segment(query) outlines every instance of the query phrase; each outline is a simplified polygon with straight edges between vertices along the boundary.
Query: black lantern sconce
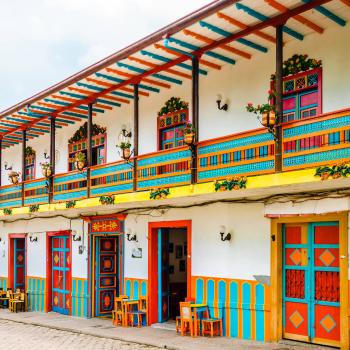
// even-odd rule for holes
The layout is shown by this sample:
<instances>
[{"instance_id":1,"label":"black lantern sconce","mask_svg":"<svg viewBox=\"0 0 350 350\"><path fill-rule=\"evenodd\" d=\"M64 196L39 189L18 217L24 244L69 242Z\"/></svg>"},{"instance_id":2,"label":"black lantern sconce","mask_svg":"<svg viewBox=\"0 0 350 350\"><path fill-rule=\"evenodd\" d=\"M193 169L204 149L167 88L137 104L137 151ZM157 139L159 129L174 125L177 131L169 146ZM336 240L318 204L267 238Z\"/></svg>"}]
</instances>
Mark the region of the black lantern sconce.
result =
<instances>
[{"instance_id":1,"label":"black lantern sconce","mask_svg":"<svg viewBox=\"0 0 350 350\"><path fill-rule=\"evenodd\" d=\"M8 163L6 160L4 163L4 169L7 170L12 170L13 169L13 165L9 166L8 167Z\"/></svg>"},{"instance_id":2,"label":"black lantern sconce","mask_svg":"<svg viewBox=\"0 0 350 350\"><path fill-rule=\"evenodd\" d=\"M227 111L228 109L228 104L226 103L222 104L222 97L223 96L219 95L218 94L216 102L217 104L218 109L220 110Z\"/></svg>"},{"instance_id":3,"label":"black lantern sconce","mask_svg":"<svg viewBox=\"0 0 350 350\"><path fill-rule=\"evenodd\" d=\"M126 234L127 240L127 241L132 242L130 241L138 242L136 233L132 234L131 230L129 228L127 235Z\"/></svg>"},{"instance_id":4,"label":"black lantern sconce","mask_svg":"<svg viewBox=\"0 0 350 350\"><path fill-rule=\"evenodd\" d=\"M75 233L72 234L72 237L73 241L78 241L79 243L82 239L82 236L79 234L75 232Z\"/></svg>"},{"instance_id":5,"label":"black lantern sconce","mask_svg":"<svg viewBox=\"0 0 350 350\"><path fill-rule=\"evenodd\" d=\"M229 231L226 235L226 227L223 225L221 225L220 228L220 232L219 232L221 237L221 241L230 241L232 237L231 238L231 234Z\"/></svg>"},{"instance_id":6,"label":"black lantern sconce","mask_svg":"<svg viewBox=\"0 0 350 350\"><path fill-rule=\"evenodd\" d=\"M31 243L36 242L38 242L38 238L37 234L32 233L29 235L29 239Z\"/></svg>"}]
</instances>

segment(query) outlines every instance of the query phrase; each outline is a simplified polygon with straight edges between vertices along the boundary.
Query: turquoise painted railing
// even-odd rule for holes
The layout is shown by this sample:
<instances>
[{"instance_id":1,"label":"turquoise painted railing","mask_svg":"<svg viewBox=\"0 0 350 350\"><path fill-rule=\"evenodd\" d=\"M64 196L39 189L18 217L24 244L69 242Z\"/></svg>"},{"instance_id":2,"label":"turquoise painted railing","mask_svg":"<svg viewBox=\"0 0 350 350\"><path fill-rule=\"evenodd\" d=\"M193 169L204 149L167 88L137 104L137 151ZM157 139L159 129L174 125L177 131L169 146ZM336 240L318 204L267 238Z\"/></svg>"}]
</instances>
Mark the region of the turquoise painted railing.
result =
<instances>
[{"instance_id":1,"label":"turquoise painted railing","mask_svg":"<svg viewBox=\"0 0 350 350\"><path fill-rule=\"evenodd\" d=\"M26 181L24 184L24 205L29 205L44 204L48 203L49 198L48 197L48 188L49 184L47 180L43 178L41 179Z\"/></svg>"},{"instance_id":2,"label":"turquoise painted railing","mask_svg":"<svg viewBox=\"0 0 350 350\"><path fill-rule=\"evenodd\" d=\"M159 151L159 152L139 156L137 162L137 175L138 173L137 186L138 190L143 190L160 187L168 187L189 184L191 183L191 171L190 167L191 157L191 153L188 147L180 147L175 149Z\"/></svg>"},{"instance_id":3,"label":"turquoise painted railing","mask_svg":"<svg viewBox=\"0 0 350 350\"><path fill-rule=\"evenodd\" d=\"M16 185L8 185L0 187L0 207L1 209L6 208L21 207L22 205L22 184L18 184Z\"/></svg>"},{"instance_id":4,"label":"turquoise painted railing","mask_svg":"<svg viewBox=\"0 0 350 350\"><path fill-rule=\"evenodd\" d=\"M119 193L132 192L133 188L133 169L131 165L121 161L119 162L95 166L91 167L90 178L90 197Z\"/></svg>"},{"instance_id":5,"label":"turquoise painted railing","mask_svg":"<svg viewBox=\"0 0 350 350\"><path fill-rule=\"evenodd\" d=\"M198 176L198 182L205 182L229 177L237 175L255 175L275 172L274 157L274 140L272 135L262 128L257 130L231 135L212 140L203 141L199 143L197 152L198 156L197 162Z\"/></svg>"},{"instance_id":6,"label":"turquoise painted railing","mask_svg":"<svg viewBox=\"0 0 350 350\"><path fill-rule=\"evenodd\" d=\"M86 170L82 171L75 171L67 174L63 174L55 175L53 185L54 189L53 190L53 198L54 202L60 202L72 200L77 200L82 199L87 197L87 174Z\"/></svg>"},{"instance_id":7,"label":"turquoise painted railing","mask_svg":"<svg viewBox=\"0 0 350 350\"><path fill-rule=\"evenodd\" d=\"M304 169L302 168L314 167L323 164L327 164L350 161L350 109L336 113L323 115L321 116L288 123L283 126L283 170Z\"/></svg>"}]
</instances>

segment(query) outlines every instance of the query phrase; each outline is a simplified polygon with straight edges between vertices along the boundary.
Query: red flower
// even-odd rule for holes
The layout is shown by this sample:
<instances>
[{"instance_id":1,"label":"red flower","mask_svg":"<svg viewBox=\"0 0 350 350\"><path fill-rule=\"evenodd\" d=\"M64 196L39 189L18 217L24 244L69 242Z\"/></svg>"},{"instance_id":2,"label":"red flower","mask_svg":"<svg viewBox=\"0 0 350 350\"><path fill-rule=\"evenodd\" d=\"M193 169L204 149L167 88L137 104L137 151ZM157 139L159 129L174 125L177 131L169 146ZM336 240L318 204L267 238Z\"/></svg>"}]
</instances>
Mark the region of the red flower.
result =
<instances>
[{"instance_id":1,"label":"red flower","mask_svg":"<svg viewBox=\"0 0 350 350\"><path fill-rule=\"evenodd\" d=\"M249 107L253 106L252 102L250 102L247 104L248 106Z\"/></svg>"}]
</instances>

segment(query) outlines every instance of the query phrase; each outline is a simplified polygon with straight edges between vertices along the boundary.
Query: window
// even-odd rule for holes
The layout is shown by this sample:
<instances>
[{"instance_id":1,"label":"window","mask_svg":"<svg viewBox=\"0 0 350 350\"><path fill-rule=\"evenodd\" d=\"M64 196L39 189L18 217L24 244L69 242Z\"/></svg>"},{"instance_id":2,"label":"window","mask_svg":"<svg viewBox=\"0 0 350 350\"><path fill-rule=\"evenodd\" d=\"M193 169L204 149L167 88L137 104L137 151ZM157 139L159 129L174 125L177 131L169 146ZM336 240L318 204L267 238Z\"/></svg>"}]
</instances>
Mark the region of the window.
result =
<instances>
[{"instance_id":1,"label":"window","mask_svg":"<svg viewBox=\"0 0 350 350\"><path fill-rule=\"evenodd\" d=\"M287 122L295 120L304 119L315 116L322 113L322 99L321 82L322 72L321 68L317 68L310 71L299 73L295 75L286 77L284 78L283 87L283 122Z\"/></svg>"}]
</instances>

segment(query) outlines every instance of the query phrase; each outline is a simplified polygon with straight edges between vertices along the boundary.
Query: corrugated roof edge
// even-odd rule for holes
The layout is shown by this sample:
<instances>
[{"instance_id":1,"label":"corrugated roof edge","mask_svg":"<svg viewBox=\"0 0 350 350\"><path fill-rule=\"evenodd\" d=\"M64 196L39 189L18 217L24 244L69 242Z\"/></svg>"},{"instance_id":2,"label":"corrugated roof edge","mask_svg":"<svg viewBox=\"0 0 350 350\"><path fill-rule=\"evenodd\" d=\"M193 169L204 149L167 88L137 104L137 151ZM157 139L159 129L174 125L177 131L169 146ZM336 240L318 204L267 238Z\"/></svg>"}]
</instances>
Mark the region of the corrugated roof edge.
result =
<instances>
[{"instance_id":1,"label":"corrugated roof edge","mask_svg":"<svg viewBox=\"0 0 350 350\"><path fill-rule=\"evenodd\" d=\"M33 102L41 99L52 93L65 88L70 85L110 65L119 60L125 59L139 50L159 41L166 35L172 35L202 19L211 15L239 1L240 0L216 0L164 27L157 31L149 35L105 58L56 84L9 108L1 112L0 113L0 119L23 108Z\"/></svg>"}]
</instances>

